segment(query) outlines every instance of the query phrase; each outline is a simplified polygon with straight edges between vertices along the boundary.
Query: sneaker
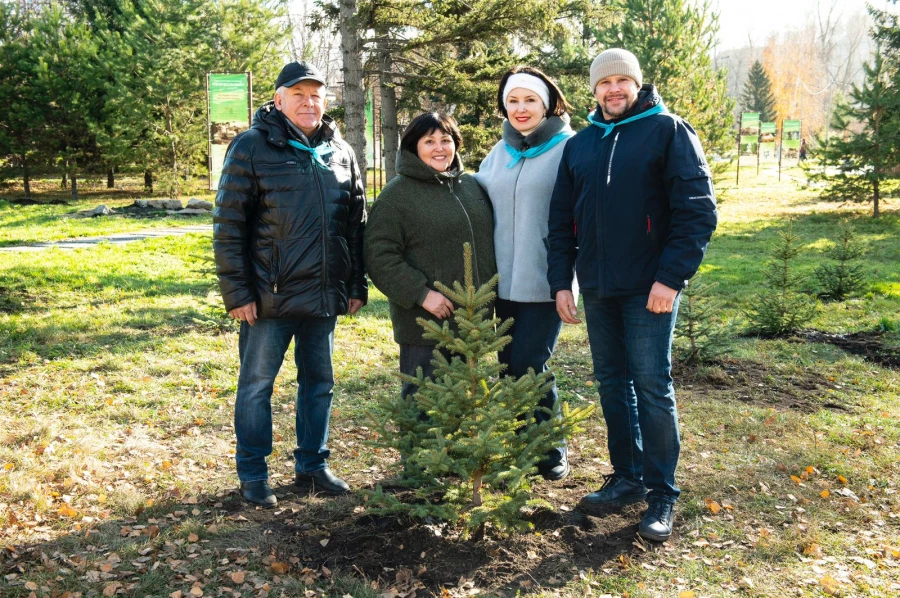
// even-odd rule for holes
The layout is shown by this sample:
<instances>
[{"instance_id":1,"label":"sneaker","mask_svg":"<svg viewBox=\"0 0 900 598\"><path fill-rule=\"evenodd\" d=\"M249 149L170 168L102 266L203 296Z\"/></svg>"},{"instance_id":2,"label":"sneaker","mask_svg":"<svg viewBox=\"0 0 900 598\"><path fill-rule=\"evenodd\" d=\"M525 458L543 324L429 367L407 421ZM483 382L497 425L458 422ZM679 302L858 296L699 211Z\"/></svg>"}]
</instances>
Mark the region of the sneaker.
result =
<instances>
[{"instance_id":1,"label":"sneaker","mask_svg":"<svg viewBox=\"0 0 900 598\"><path fill-rule=\"evenodd\" d=\"M640 536L646 539L659 542L665 542L670 537L672 532L675 512L674 507L674 503L662 498L652 498L648 504L648 508L641 521L638 532Z\"/></svg>"},{"instance_id":2,"label":"sneaker","mask_svg":"<svg viewBox=\"0 0 900 598\"><path fill-rule=\"evenodd\" d=\"M600 489L587 495L582 499L582 503L592 505L622 506L646 500L647 489L640 483L616 474L604 475L605 480Z\"/></svg>"}]
</instances>

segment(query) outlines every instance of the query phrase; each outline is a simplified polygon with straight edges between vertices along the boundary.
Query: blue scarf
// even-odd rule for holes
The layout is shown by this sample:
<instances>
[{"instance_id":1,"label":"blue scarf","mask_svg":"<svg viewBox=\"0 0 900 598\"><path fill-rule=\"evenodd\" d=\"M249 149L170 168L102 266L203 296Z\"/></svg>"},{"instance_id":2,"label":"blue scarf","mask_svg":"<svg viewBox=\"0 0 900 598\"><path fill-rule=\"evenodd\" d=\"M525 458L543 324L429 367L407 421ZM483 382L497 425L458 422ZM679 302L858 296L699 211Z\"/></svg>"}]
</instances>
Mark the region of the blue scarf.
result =
<instances>
[{"instance_id":1,"label":"blue scarf","mask_svg":"<svg viewBox=\"0 0 900 598\"><path fill-rule=\"evenodd\" d=\"M287 139L288 144L297 149L310 153L315 162L317 162L320 166L326 170L331 170L322 159L320 152L321 149L329 150L323 153L330 153L331 148L326 144L319 145L315 147L310 147L300 142L293 139Z\"/></svg>"},{"instance_id":2,"label":"blue scarf","mask_svg":"<svg viewBox=\"0 0 900 598\"><path fill-rule=\"evenodd\" d=\"M618 122L614 122L609 124L603 123L593 119L594 111L588 114L587 119L590 123L605 130L605 132L601 139L609 135L616 126L620 126L652 115L668 112L662 101L659 104L646 111Z\"/></svg>"},{"instance_id":3,"label":"blue scarf","mask_svg":"<svg viewBox=\"0 0 900 598\"><path fill-rule=\"evenodd\" d=\"M573 131L569 130L560 132L544 143L540 145L524 151L517 150L507 143L505 144L507 152L514 158L506 165L507 170L513 168L518 162L524 158L532 158L540 155L548 151L562 141L574 135Z\"/></svg>"}]
</instances>

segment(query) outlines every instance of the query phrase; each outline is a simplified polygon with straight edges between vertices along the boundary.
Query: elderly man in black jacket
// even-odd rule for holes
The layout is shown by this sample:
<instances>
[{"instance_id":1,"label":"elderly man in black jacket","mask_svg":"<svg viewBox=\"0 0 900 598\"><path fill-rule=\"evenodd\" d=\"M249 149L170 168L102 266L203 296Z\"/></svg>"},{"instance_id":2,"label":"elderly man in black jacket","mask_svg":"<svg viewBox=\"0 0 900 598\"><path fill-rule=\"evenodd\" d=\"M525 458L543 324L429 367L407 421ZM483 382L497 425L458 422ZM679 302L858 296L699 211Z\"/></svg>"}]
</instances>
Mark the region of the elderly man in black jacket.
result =
<instances>
[{"instance_id":1,"label":"elderly man in black jacket","mask_svg":"<svg viewBox=\"0 0 900 598\"><path fill-rule=\"evenodd\" d=\"M671 344L681 290L698 269L718 220L710 171L695 131L679 117L668 113L653 85L644 84L636 56L623 49L608 49L595 58L590 71L591 88L599 106L588 118L592 124L567 141L550 205L548 245L548 277L561 319L567 323L579 323L572 290L573 270L577 271L602 409L607 424L609 453L613 470L601 488L582 499L585 504L622 505L647 499L648 507L638 531L645 538L663 542L670 537L679 490L674 481L680 446L676 405L671 373Z\"/></svg>"},{"instance_id":2,"label":"elderly man in black jacket","mask_svg":"<svg viewBox=\"0 0 900 598\"><path fill-rule=\"evenodd\" d=\"M356 312L367 302L367 284L362 256L362 242L366 212L363 183L353 151L340 137L334 121L326 115L325 80L314 65L294 62L284 66L276 82L275 99L257 109L251 128L234 139L227 152L214 210L214 251L220 288L228 314L242 321L239 340L240 371L235 408L236 462L242 497L252 504L270 508L278 502L269 486L266 458L272 451L271 394L290 341L294 341L297 372L295 482L329 494L346 494L349 486L331 472L326 463L329 452L326 447L334 384L332 356L336 316Z\"/></svg>"}]
</instances>

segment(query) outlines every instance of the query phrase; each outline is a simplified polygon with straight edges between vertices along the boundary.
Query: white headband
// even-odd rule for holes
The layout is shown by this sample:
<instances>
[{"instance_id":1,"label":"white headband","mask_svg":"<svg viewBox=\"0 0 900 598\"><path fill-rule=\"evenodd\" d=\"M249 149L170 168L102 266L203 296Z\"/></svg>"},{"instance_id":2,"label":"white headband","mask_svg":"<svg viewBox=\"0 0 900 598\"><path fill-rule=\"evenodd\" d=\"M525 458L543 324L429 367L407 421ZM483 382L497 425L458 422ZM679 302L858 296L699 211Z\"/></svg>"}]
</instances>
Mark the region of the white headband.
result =
<instances>
[{"instance_id":1,"label":"white headband","mask_svg":"<svg viewBox=\"0 0 900 598\"><path fill-rule=\"evenodd\" d=\"M539 78L533 75L526 73L515 73L509 77L503 91L503 102L505 107L508 95L516 88L522 88L532 91L540 97L546 110L549 110L549 90L546 84Z\"/></svg>"}]
</instances>

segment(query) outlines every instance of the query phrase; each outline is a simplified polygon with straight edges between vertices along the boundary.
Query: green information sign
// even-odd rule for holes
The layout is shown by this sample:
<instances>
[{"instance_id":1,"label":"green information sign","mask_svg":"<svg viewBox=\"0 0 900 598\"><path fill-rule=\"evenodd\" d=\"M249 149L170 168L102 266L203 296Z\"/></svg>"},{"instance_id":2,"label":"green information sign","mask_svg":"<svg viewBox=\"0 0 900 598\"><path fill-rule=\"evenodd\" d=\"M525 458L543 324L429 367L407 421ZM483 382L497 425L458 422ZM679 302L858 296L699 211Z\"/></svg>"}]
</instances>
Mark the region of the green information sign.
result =
<instances>
[{"instance_id":1,"label":"green information sign","mask_svg":"<svg viewBox=\"0 0 900 598\"><path fill-rule=\"evenodd\" d=\"M773 161L777 160L776 147L776 140L777 126L775 122L762 122L760 125L760 143L759 152L761 161Z\"/></svg>"},{"instance_id":2,"label":"green information sign","mask_svg":"<svg viewBox=\"0 0 900 598\"><path fill-rule=\"evenodd\" d=\"M799 150L801 142L801 119L791 120L784 119L782 127L782 148L784 149Z\"/></svg>"},{"instance_id":3,"label":"green information sign","mask_svg":"<svg viewBox=\"0 0 900 598\"><path fill-rule=\"evenodd\" d=\"M760 113L756 112L747 112L741 114L741 123L742 135L745 128L756 129L758 130L760 126Z\"/></svg>"},{"instance_id":4,"label":"green information sign","mask_svg":"<svg viewBox=\"0 0 900 598\"><path fill-rule=\"evenodd\" d=\"M760 126L760 113L756 112L746 112L741 114L740 129L740 154L755 154L757 151L757 146L759 142Z\"/></svg>"},{"instance_id":5,"label":"green information sign","mask_svg":"<svg viewBox=\"0 0 900 598\"><path fill-rule=\"evenodd\" d=\"M249 95L248 74L209 74L209 98L210 108L209 121L214 122L246 122L248 118Z\"/></svg>"},{"instance_id":6,"label":"green information sign","mask_svg":"<svg viewBox=\"0 0 900 598\"><path fill-rule=\"evenodd\" d=\"M250 127L251 73L209 73L207 76L209 184L211 190L217 190L227 149L232 140L239 134Z\"/></svg>"}]
</instances>

